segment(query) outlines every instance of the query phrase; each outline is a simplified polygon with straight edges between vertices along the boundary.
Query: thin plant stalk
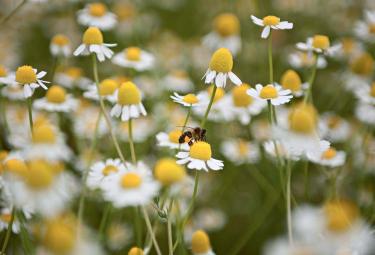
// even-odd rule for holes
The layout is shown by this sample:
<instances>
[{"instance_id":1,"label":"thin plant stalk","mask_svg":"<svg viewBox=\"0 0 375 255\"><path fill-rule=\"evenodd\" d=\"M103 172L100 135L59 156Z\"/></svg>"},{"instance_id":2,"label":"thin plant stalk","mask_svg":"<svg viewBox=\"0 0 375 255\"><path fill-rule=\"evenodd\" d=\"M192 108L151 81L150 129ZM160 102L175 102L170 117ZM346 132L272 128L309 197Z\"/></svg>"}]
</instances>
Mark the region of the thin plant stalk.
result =
<instances>
[{"instance_id":1,"label":"thin plant stalk","mask_svg":"<svg viewBox=\"0 0 375 255\"><path fill-rule=\"evenodd\" d=\"M0 25L2 25L6 23L9 19L19 11L24 4L26 4L27 0L22 0L22 2L17 5L11 12L0 21Z\"/></svg>"},{"instance_id":2,"label":"thin plant stalk","mask_svg":"<svg viewBox=\"0 0 375 255\"><path fill-rule=\"evenodd\" d=\"M33 122L32 107L32 98L30 97L28 98L27 99L28 114L29 120L29 124L31 132L32 134L33 130Z\"/></svg>"},{"instance_id":3,"label":"thin plant stalk","mask_svg":"<svg viewBox=\"0 0 375 255\"><path fill-rule=\"evenodd\" d=\"M173 200L173 196L170 200L168 211L167 229L168 235L168 245L169 255L173 255L173 245L172 228L172 224L171 220L172 216Z\"/></svg>"},{"instance_id":4,"label":"thin plant stalk","mask_svg":"<svg viewBox=\"0 0 375 255\"><path fill-rule=\"evenodd\" d=\"M112 207L110 203L107 203L104 209L104 211L101 220L99 228L99 234L100 238L104 239L105 238L105 234L106 228L109 218L109 217L111 213Z\"/></svg>"},{"instance_id":5,"label":"thin plant stalk","mask_svg":"<svg viewBox=\"0 0 375 255\"><path fill-rule=\"evenodd\" d=\"M287 219L288 237L289 243L292 247L293 245L293 238L292 227L291 208L291 179L292 171L290 163L290 160L288 160L287 163L287 179L286 194L287 200L286 205L287 215Z\"/></svg>"},{"instance_id":6,"label":"thin plant stalk","mask_svg":"<svg viewBox=\"0 0 375 255\"><path fill-rule=\"evenodd\" d=\"M6 249L9 242L12 231L13 223L14 223L15 215L16 210L14 206L12 209L10 223L9 221L5 237L1 250L1 254L5 254Z\"/></svg>"},{"instance_id":7,"label":"thin plant stalk","mask_svg":"<svg viewBox=\"0 0 375 255\"><path fill-rule=\"evenodd\" d=\"M273 84L274 80L273 75L273 66L272 49L272 33L271 31L268 39L268 54L269 70L269 80L270 84Z\"/></svg>"},{"instance_id":8,"label":"thin plant stalk","mask_svg":"<svg viewBox=\"0 0 375 255\"><path fill-rule=\"evenodd\" d=\"M314 55L313 55L315 59L312 69L312 72L309 80L308 83L309 86L306 94L305 95L304 99L304 103L309 103L307 102L312 101L312 89L314 81L315 81L317 69L318 57L318 55L314 53Z\"/></svg>"},{"instance_id":9,"label":"thin plant stalk","mask_svg":"<svg viewBox=\"0 0 375 255\"><path fill-rule=\"evenodd\" d=\"M129 143L131 154L132 162L135 164L137 162L135 150L133 138L133 133L132 122L132 118L130 118L128 122L128 127L129 139Z\"/></svg>"},{"instance_id":10,"label":"thin plant stalk","mask_svg":"<svg viewBox=\"0 0 375 255\"><path fill-rule=\"evenodd\" d=\"M158 255L162 255L162 254L154 233L151 224L146 208L143 205L142 207L142 212L145 219L146 225L149 233L153 242L156 252Z\"/></svg>"}]
</instances>

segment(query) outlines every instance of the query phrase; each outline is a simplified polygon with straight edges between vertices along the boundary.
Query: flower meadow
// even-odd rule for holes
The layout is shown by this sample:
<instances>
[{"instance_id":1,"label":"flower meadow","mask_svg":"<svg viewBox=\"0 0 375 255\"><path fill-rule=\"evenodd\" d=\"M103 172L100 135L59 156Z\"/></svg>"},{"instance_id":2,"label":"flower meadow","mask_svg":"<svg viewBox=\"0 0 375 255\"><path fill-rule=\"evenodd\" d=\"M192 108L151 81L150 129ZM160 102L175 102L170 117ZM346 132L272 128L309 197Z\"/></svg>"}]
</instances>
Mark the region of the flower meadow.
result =
<instances>
[{"instance_id":1,"label":"flower meadow","mask_svg":"<svg viewBox=\"0 0 375 255\"><path fill-rule=\"evenodd\" d=\"M371 0L134 0L83 1L75 0L0 0L0 254L73 255L127 254L132 255L219 255L252 254L275 255L375 255L375 2Z\"/></svg>"}]
</instances>

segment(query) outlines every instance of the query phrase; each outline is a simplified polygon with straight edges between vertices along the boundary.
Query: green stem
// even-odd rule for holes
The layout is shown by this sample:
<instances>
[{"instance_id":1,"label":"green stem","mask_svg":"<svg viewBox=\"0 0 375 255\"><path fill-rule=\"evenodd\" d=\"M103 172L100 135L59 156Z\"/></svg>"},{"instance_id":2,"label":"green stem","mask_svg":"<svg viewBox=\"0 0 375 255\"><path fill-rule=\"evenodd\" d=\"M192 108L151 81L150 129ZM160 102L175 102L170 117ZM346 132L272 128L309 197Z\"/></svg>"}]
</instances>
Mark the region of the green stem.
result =
<instances>
[{"instance_id":1,"label":"green stem","mask_svg":"<svg viewBox=\"0 0 375 255\"><path fill-rule=\"evenodd\" d=\"M7 134L9 131L9 126L7 121L6 110L6 104L5 99L2 95L1 90L0 91L0 111L2 124L4 125L5 133Z\"/></svg>"},{"instance_id":2,"label":"green stem","mask_svg":"<svg viewBox=\"0 0 375 255\"><path fill-rule=\"evenodd\" d=\"M112 207L110 203L107 203L104 209L104 211L101 220L99 228L99 234L100 238L104 240L105 236L106 236L105 234L106 228L110 214L111 214Z\"/></svg>"},{"instance_id":3,"label":"green stem","mask_svg":"<svg viewBox=\"0 0 375 255\"><path fill-rule=\"evenodd\" d=\"M312 89L314 81L315 81L317 69L318 57L318 55L314 53L315 60L312 68L312 72L310 78L308 82L308 86L309 86L304 98L304 103L306 103L310 101L312 101Z\"/></svg>"},{"instance_id":4,"label":"green stem","mask_svg":"<svg viewBox=\"0 0 375 255\"><path fill-rule=\"evenodd\" d=\"M53 61L51 70L50 75L50 80L52 84L54 82L54 78L57 67L59 63L59 58L57 57L53 57Z\"/></svg>"},{"instance_id":5,"label":"green stem","mask_svg":"<svg viewBox=\"0 0 375 255\"><path fill-rule=\"evenodd\" d=\"M172 231L172 224L171 220L172 216L173 200L173 196L170 200L168 211L168 220L167 224L168 240L169 255L173 255L173 248Z\"/></svg>"},{"instance_id":6,"label":"green stem","mask_svg":"<svg viewBox=\"0 0 375 255\"><path fill-rule=\"evenodd\" d=\"M217 89L217 88L214 84L212 94L207 108L204 116L201 122L201 128L204 128L207 118L213 104Z\"/></svg>"},{"instance_id":7,"label":"green stem","mask_svg":"<svg viewBox=\"0 0 375 255\"><path fill-rule=\"evenodd\" d=\"M291 209L291 180L292 170L290 164L290 160L288 160L287 163L287 184L286 191L287 201L286 203L287 219L288 237L290 246L293 246L293 237L292 228Z\"/></svg>"},{"instance_id":8,"label":"green stem","mask_svg":"<svg viewBox=\"0 0 375 255\"><path fill-rule=\"evenodd\" d=\"M271 126L272 128L273 122L273 108L271 102L271 100L267 100L268 114L268 119L269 123Z\"/></svg>"},{"instance_id":9,"label":"green stem","mask_svg":"<svg viewBox=\"0 0 375 255\"><path fill-rule=\"evenodd\" d=\"M143 205L142 208L142 212L145 219L146 225L149 233L153 242L156 252L158 255L162 255L154 233L151 224L146 208Z\"/></svg>"},{"instance_id":10,"label":"green stem","mask_svg":"<svg viewBox=\"0 0 375 255\"><path fill-rule=\"evenodd\" d=\"M27 99L28 114L29 120L29 124L31 132L32 135L33 129L33 123L32 108L32 98L30 97L28 98Z\"/></svg>"},{"instance_id":11,"label":"green stem","mask_svg":"<svg viewBox=\"0 0 375 255\"><path fill-rule=\"evenodd\" d=\"M270 84L273 84L274 81L273 76L273 66L272 49L272 33L271 31L268 39L268 52L269 68L269 80Z\"/></svg>"},{"instance_id":12,"label":"green stem","mask_svg":"<svg viewBox=\"0 0 375 255\"><path fill-rule=\"evenodd\" d=\"M136 242L138 246L141 246L142 232L141 227L141 223L139 215L139 209L138 207L134 207L133 209L134 219L134 235L136 239Z\"/></svg>"},{"instance_id":13,"label":"green stem","mask_svg":"<svg viewBox=\"0 0 375 255\"><path fill-rule=\"evenodd\" d=\"M304 198L307 202L308 198L309 183L308 168L309 162L310 161L306 160L304 166Z\"/></svg>"},{"instance_id":14,"label":"green stem","mask_svg":"<svg viewBox=\"0 0 375 255\"><path fill-rule=\"evenodd\" d=\"M0 255L1 254L5 254L6 249L9 242L12 231L12 229L15 217L15 207L13 207L12 210L11 215L11 219L8 225L8 226L5 237L2 247Z\"/></svg>"},{"instance_id":15,"label":"green stem","mask_svg":"<svg viewBox=\"0 0 375 255\"><path fill-rule=\"evenodd\" d=\"M18 4L20 5L18 5L6 16L0 21L0 25L2 25L8 21L16 12L17 14L18 9L19 11L20 9L27 1L28 0L24 0L20 3Z\"/></svg>"},{"instance_id":16,"label":"green stem","mask_svg":"<svg viewBox=\"0 0 375 255\"><path fill-rule=\"evenodd\" d=\"M133 137L132 120L132 118L130 118L128 122L128 127L129 139L129 143L131 154L132 161L135 165L137 161L136 156L134 144Z\"/></svg>"},{"instance_id":17,"label":"green stem","mask_svg":"<svg viewBox=\"0 0 375 255\"><path fill-rule=\"evenodd\" d=\"M115 147L118 154L118 155L125 165L126 166L125 158L124 157L115 134L112 127L111 120L106 111L104 101L100 93L98 93L101 110L105 119L107 126L109 130ZM95 54L92 54L93 70L94 78L97 91L99 91L99 80L97 67L96 56Z\"/></svg>"}]
</instances>

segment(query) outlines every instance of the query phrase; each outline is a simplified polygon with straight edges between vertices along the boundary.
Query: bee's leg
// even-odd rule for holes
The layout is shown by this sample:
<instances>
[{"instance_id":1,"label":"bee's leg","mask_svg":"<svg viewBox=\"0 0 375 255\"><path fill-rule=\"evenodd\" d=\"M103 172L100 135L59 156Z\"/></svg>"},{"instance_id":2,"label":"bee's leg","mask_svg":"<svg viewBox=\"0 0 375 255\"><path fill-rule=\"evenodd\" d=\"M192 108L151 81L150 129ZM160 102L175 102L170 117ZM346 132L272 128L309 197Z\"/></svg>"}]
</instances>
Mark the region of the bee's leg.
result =
<instances>
[{"instance_id":1,"label":"bee's leg","mask_svg":"<svg viewBox=\"0 0 375 255\"><path fill-rule=\"evenodd\" d=\"M179 137L179 143L181 144L185 142L186 133L185 135L185 133L183 134Z\"/></svg>"}]
</instances>

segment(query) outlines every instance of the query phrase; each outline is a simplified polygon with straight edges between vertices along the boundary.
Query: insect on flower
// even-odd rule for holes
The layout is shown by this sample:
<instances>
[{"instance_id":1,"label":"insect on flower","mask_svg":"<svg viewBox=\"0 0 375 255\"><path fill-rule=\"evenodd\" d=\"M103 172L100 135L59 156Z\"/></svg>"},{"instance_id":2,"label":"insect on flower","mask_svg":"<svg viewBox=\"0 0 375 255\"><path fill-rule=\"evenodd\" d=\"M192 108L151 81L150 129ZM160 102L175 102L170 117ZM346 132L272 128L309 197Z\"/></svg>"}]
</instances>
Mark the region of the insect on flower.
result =
<instances>
[{"instance_id":1,"label":"insect on flower","mask_svg":"<svg viewBox=\"0 0 375 255\"><path fill-rule=\"evenodd\" d=\"M203 129L199 127L191 128L193 127L188 127L190 130L185 131L179 138L179 143L181 144L185 143L186 136L187 137L189 138L188 145L191 146L192 146L194 142L202 141L206 141L206 129Z\"/></svg>"}]
</instances>

